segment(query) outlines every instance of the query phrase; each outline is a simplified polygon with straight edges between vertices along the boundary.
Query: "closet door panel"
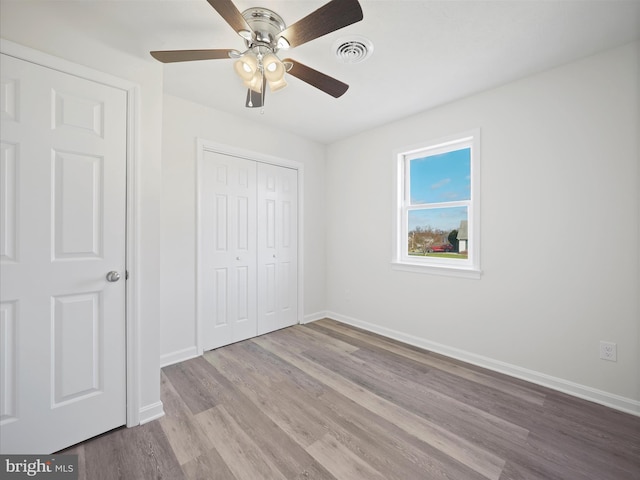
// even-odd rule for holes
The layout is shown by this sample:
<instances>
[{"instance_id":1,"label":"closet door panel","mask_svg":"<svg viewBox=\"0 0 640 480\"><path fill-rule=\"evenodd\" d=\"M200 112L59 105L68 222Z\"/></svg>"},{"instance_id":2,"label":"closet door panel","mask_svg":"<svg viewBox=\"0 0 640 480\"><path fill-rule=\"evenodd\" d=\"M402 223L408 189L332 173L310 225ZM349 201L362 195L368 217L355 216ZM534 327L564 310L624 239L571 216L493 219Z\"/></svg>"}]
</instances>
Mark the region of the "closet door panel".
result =
<instances>
[{"instance_id":1,"label":"closet door panel","mask_svg":"<svg viewBox=\"0 0 640 480\"><path fill-rule=\"evenodd\" d=\"M256 165L254 161L229 156L205 150L200 168L200 220L201 261L198 267L202 284L199 290L199 308L204 335L203 348L208 350L255 336L257 332L256 299Z\"/></svg>"},{"instance_id":2,"label":"closet door panel","mask_svg":"<svg viewBox=\"0 0 640 480\"><path fill-rule=\"evenodd\" d=\"M257 170L257 194L258 206L257 233L258 255L258 334L262 334L298 323L297 321L297 171L293 169L260 163Z\"/></svg>"}]
</instances>

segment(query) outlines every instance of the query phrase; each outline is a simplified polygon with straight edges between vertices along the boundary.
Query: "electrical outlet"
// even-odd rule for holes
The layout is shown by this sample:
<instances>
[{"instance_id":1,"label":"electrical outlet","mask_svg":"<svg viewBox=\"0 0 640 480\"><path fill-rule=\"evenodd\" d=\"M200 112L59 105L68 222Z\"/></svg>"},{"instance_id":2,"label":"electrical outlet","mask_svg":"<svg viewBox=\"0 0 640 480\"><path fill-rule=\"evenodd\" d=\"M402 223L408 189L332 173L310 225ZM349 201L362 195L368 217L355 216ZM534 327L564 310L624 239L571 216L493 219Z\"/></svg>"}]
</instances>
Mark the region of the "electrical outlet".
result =
<instances>
[{"instance_id":1,"label":"electrical outlet","mask_svg":"<svg viewBox=\"0 0 640 480\"><path fill-rule=\"evenodd\" d=\"M617 344L612 342L600 341L600 358L604 360L613 361L617 361Z\"/></svg>"}]
</instances>

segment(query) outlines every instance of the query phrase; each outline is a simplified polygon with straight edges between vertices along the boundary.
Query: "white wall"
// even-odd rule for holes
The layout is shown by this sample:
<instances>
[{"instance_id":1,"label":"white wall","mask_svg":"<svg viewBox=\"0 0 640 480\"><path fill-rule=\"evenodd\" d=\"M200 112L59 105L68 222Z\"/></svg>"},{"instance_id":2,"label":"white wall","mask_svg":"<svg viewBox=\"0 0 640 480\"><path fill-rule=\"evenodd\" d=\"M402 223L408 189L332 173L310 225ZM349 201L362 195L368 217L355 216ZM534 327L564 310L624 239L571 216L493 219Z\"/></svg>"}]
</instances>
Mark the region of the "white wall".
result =
<instances>
[{"instance_id":1,"label":"white wall","mask_svg":"<svg viewBox=\"0 0 640 480\"><path fill-rule=\"evenodd\" d=\"M156 62L132 56L110 46L91 32L96 20L74 18L74 10L61 9L55 2L33 4L3 1L0 18L2 38L133 82L140 86L140 144L138 160L140 234L139 243L142 247L138 253L140 271L131 273L138 276L140 287L138 304L140 323L140 401L141 417L143 421L162 412L160 400L159 349L159 294L160 168L160 149L162 106L162 67ZM77 24L86 25L83 29L78 29Z\"/></svg>"},{"instance_id":2,"label":"white wall","mask_svg":"<svg viewBox=\"0 0 640 480\"><path fill-rule=\"evenodd\" d=\"M196 312L195 308L196 266L196 137L222 144L284 159L304 163L304 317L316 318L325 309L324 192L325 147L290 134L277 131L258 121L254 123L165 94L163 124L163 156L161 262L161 344L162 364L171 363L196 353Z\"/></svg>"},{"instance_id":3,"label":"white wall","mask_svg":"<svg viewBox=\"0 0 640 480\"><path fill-rule=\"evenodd\" d=\"M327 308L333 317L628 410L640 412L639 202L639 72L640 44L632 44L518 81L379 128L327 147ZM391 271L393 193L393 149L469 130L481 127L481 217L482 279L474 280ZM619 346L617 363L599 360L599 340L614 341Z\"/></svg>"}]
</instances>

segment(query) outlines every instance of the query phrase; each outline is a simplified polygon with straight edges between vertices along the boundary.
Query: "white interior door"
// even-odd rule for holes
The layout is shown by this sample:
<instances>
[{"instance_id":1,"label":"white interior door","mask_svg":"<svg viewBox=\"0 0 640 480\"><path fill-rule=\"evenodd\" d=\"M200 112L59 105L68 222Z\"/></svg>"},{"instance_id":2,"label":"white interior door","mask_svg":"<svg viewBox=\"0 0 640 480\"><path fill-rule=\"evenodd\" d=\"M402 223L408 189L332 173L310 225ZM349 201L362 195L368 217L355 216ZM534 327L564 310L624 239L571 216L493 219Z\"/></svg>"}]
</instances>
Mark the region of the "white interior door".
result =
<instances>
[{"instance_id":1,"label":"white interior door","mask_svg":"<svg viewBox=\"0 0 640 480\"><path fill-rule=\"evenodd\" d=\"M204 337L203 348L208 350L255 336L257 331L256 316L256 162L213 152L205 151L200 167L200 242L202 246L201 262L198 267L200 271L199 309L203 318Z\"/></svg>"},{"instance_id":2,"label":"white interior door","mask_svg":"<svg viewBox=\"0 0 640 480\"><path fill-rule=\"evenodd\" d=\"M297 201L297 170L259 162L257 174L258 210L258 335L296 324L297 320Z\"/></svg>"},{"instance_id":3,"label":"white interior door","mask_svg":"<svg viewBox=\"0 0 640 480\"><path fill-rule=\"evenodd\" d=\"M3 453L51 453L121 425L126 422L125 326L126 110L127 97L125 91L2 55L1 109L2 119L0 235L1 276L0 295L0 448ZM118 273L122 279L110 282L105 277L110 270Z\"/></svg>"},{"instance_id":4,"label":"white interior door","mask_svg":"<svg viewBox=\"0 0 640 480\"><path fill-rule=\"evenodd\" d=\"M201 153L198 170L198 245L198 319L203 350L209 350L294 324L298 321L297 243L298 233L298 181L297 170L203 149Z\"/></svg>"}]
</instances>

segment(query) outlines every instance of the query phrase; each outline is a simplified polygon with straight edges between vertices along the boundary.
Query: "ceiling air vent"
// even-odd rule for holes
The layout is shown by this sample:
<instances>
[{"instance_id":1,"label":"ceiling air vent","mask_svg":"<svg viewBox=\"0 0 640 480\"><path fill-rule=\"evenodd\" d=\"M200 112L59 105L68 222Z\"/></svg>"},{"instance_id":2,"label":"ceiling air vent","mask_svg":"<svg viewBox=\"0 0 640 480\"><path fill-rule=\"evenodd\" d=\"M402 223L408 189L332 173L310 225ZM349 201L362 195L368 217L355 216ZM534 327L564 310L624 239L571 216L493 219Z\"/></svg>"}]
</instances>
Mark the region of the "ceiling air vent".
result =
<instances>
[{"instance_id":1,"label":"ceiling air vent","mask_svg":"<svg viewBox=\"0 0 640 480\"><path fill-rule=\"evenodd\" d=\"M370 57L373 52L373 45L371 41L364 37L360 36L352 36L340 38L334 43L334 49L337 58L340 62L350 64L359 63Z\"/></svg>"}]
</instances>

